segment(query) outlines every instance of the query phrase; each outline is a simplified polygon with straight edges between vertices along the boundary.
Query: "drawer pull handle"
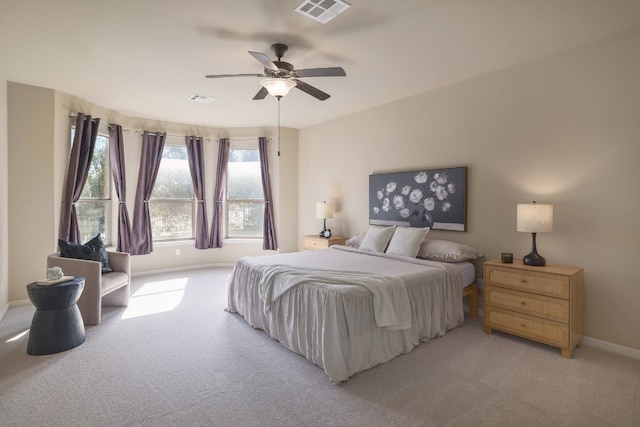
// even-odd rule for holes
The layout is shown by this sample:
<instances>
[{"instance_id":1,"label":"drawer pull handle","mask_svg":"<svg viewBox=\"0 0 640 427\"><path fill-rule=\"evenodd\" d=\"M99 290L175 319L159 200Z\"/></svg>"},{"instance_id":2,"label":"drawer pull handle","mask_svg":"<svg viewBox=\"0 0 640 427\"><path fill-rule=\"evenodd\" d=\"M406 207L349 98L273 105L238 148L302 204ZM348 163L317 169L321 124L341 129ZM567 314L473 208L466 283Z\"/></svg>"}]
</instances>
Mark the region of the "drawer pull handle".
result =
<instances>
[{"instance_id":1,"label":"drawer pull handle","mask_svg":"<svg viewBox=\"0 0 640 427\"><path fill-rule=\"evenodd\" d=\"M524 278L522 278L521 281L521 283L527 283L527 280Z\"/></svg>"},{"instance_id":2,"label":"drawer pull handle","mask_svg":"<svg viewBox=\"0 0 640 427\"><path fill-rule=\"evenodd\" d=\"M521 305L526 306L527 305L525 301L521 301Z\"/></svg>"},{"instance_id":3,"label":"drawer pull handle","mask_svg":"<svg viewBox=\"0 0 640 427\"><path fill-rule=\"evenodd\" d=\"M526 324L522 323L520 326L523 328L526 328Z\"/></svg>"}]
</instances>

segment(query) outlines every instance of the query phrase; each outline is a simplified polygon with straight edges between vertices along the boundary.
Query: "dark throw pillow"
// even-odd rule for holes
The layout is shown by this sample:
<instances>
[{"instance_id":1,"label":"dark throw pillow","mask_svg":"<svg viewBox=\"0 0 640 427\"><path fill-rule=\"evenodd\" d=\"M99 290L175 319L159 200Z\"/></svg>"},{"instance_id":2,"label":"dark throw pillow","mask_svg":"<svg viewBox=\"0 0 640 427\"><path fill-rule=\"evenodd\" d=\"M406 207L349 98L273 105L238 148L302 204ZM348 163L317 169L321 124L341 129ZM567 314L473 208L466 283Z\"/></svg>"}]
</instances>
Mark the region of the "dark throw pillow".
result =
<instances>
[{"instance_id":1,"label":"dark throw pillow","mask_svg":"<svg viewBox=\"0 0 640 427\"><path fill-rule=\"evenodd\" d=\"M100 261L102 262L102 273L108 273L114 271L110 265L108 255L102 239L100 238L100 234L99 234L89 241L85 243L85 245L95 249L97 251L98 251L101 257Z\"/></svg>"},{"instance_id":2,"label":"dark throw pillow","mask_svg":"<svg viewBox=\"0 0 640 427\"><path fill-rule=\"evenodd\" d=\"M109 264L108 255L99 234L96 237L84 244L80 244L66 241L60 239L58 240L61 256L67 258L81 259L101 262L102 266L102 273L112 272L113 270Z\"/></svg>"}]
</instances>

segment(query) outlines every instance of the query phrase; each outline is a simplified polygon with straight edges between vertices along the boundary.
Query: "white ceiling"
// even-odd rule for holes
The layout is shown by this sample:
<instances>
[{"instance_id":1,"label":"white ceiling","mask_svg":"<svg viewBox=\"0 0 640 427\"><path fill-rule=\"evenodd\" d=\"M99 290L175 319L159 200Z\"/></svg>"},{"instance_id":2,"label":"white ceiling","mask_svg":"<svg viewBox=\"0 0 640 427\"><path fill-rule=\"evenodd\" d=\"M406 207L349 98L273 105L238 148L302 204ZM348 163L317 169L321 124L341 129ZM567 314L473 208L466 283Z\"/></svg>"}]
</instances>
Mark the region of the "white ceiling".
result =
<instances>
[{"instance_id":1,"label":"white ceiling","mask_svg":"<svg viewBox=\"0 0 640 427\"><path fill-rule=\"evenodd\" d=\"M290 45L283 59L298 68L343 66L348 76L302 79L333 96L323 102L295 89L281 101L282 126L301 128L576 46L640 25L640 0L350 0L351 8L327 24L318 23L293 11L301 0L0 0L0 79L60 90L125 114L152 119L216 127L274 126L277 119L276 100L270 96L258 102L251 99L260 88L258 77L204 79L205 74L242 73L262 73L262 67L247 51L263 52L275 60L269 45L278 42ZM217 98L212 104L199 104L186 99L193 94L208 95Z\"/></svg>"}]
</instances>

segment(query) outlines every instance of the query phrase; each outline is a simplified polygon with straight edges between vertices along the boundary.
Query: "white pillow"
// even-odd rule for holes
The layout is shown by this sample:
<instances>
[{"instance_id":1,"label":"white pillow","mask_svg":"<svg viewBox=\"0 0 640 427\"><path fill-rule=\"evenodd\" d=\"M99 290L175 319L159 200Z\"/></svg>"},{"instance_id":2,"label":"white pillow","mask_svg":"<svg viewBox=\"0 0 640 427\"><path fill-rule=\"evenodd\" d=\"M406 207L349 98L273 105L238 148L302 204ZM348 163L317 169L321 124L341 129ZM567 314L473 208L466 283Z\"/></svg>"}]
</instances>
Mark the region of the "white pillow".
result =
<instances>
[{"instance_id":1,"label":"white pillow","mask_svg":"<svg viewBox=\"0 0 640 427\"><path fill-rule=\"evenodd\" d=\"M395 227L379 227L371 226L367 232L359 248L359 249L376 252L383 253L385 250L394 232Z\"/></svg>"},{"instance_id":2,"label":"white pillow","mask_svg":"<svg viewBox=\"0 0 640 427\"><path fill-rule=\"evenodd\" d=\"M419 251L421 245L430 229L429 227L424 228L410 227L397 227L385 252L387 254L405 256L415 258Z\"/></svg>"},{"instance_id":3,"label":"white pillow","mask_svg":"<svg viewBox=\"0 0 640 427\"><path fill-rule=\"evenodd\" d=\"M419 258L437 261L450 262L458 262L476 259L484 255L476 250L476 249L466 245L450 241L425 239L421 245L417 257Z\"/></svg>"},{"instance_id":4,"label":"white pillow","mask_svg":"<svg viewBox=\"0 0 640 427\"><path fill-rule=\"evenodd\" d=\"M345 245L350 247L359 248L366 234L366 231L365 233L359 234L358 233L354 234L351 238L346 241Z\"/></svg>"}]
</instances>

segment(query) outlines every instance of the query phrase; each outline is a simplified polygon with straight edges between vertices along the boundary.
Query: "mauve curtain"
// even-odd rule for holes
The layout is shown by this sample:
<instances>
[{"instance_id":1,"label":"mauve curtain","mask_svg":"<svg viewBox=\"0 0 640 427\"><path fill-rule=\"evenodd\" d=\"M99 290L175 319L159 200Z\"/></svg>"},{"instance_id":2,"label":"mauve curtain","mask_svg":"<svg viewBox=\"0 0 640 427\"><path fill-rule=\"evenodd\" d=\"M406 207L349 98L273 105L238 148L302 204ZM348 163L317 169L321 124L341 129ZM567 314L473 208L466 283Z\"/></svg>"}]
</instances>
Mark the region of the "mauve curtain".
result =
<instances>
[{"instance_id":1,"label":"mauve curtain","mask_svg":"<svg viewBox=\"0 0 640 427\"><path fill-rule=\"evenodd\" d=\"M132 244L131 241L131 226L128 212L126 204L126 177L125 166L124 143L122 128L120 125L112 124L109 127L109 146L110 162L113 179L118 200L118 222L117 245L117 251L130 253Z\"/></svg>"},{"instance_id":2,"label":"mauve curtain","mask_svg":"<svg viewBox=\"0 0 640 427\"><path fill-rule=\"evenodd\" d=\"M274 217L269 172L267 150L267 141L265 137L259 137L259 152L261 168L262 184L265 204L264 211L263 236L263 249L268 250L276 250L277 246Z\"/></svg>"},{"instance_id":3,"label":"mauve curtain","mask_svg":"<svg viewBox=\"0 0 640 427\"><path fill-rule=\"evenodd\" d=\"M185 139L191 176L195 195L197 200L196 225L196 230L195 247L198 249L205 249L209 248L209 244L208 227L206 213L206 206L204 194L205 182L204 172L203 138L194 136L186 136Z\"/></svg>"},{"instance_id":4,"label":"mauve curtain","mask_svg":"<svg viewBox=\"0 0 640 427\"><path fill-rule=\"evenodd\" d=\"M132 228L131 255L150 254L153 250L152 237L152 233L148 203L150 197L153 189L162 157L163 149L166 138L166 133L158 133L152 134L144 130L143 137L142 152L139 171Z\"/></svg>"},{"instance_id":5,"label":"mauve curtain","mask_svg":"<svg viewBox=\"0 0 640 427\"><path fill-rule=\"evenodd\" d=\"M80 243L80 235L77 220L77 216L75 204L80 197L87 179L89 169L91 162L97 136L100 119L98 118L93 119L90 115L86 115L82 113L77 114L75 133L66 177L65 188L62 201L62 209L59 236L62 240Z\"/></svg>"},{"instance_id":6,"label":"mauve curtain","mask_svg":"<svg viewBox=\"0 0 640 427\"><path fill-rule=\"evenodd\" d=\"M229 138L221 138L219 141L218 160L217 164L216 179L214 194L214 207L210 243L211 248L222 248L222 227L223 205L229 150Z\"/></svg>"}]
</instances>

